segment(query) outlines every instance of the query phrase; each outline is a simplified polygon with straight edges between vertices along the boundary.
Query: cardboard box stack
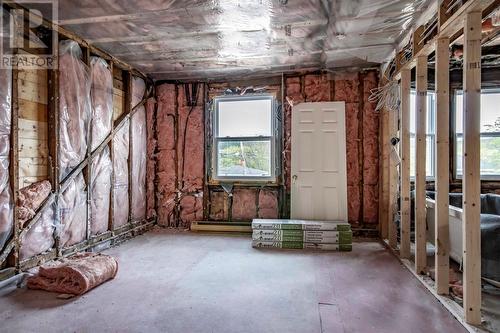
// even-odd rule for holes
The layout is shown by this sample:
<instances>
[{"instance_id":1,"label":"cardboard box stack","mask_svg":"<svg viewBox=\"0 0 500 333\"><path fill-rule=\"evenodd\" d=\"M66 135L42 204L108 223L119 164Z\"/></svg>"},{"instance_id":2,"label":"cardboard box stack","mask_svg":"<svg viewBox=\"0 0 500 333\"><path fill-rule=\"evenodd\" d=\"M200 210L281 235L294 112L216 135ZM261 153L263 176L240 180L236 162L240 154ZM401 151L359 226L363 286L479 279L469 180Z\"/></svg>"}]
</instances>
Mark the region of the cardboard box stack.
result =
<instances>
[{"instance_id":1,"label":"cardboard box stack","mask_svg":"<svg viewBox=\"0 0 500 333\"><path fill-rule=\"evenodd\" d=\"M258 248L278 248L301 249L312 249L336 251L352 251L352 231L349 223L345 222L293 220L255 219L252 222L252 246Z\"/></svg>"}]
</instances>

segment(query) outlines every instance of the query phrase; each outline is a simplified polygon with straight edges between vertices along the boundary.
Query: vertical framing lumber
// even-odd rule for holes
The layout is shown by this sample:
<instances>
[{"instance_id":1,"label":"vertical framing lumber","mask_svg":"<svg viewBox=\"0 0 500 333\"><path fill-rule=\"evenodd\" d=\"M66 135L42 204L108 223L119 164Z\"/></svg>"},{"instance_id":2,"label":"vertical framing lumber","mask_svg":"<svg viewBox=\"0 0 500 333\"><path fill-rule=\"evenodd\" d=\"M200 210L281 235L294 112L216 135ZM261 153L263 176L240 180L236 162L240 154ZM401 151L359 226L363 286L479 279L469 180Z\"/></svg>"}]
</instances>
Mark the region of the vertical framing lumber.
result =
<instances>
[{"instance_id":1,"label":"vertical framing lumber","mask_svg":"<svg viewBox=\"0 0 500 333\"><path fill-rule=\"evenodd\" d=\"M419 274L425 273L427 256L426 253L426 144L427 114L427 56L421 56L417 58L416 69L416 164L415 195L415 271Z\"/></svg>"},{"instance_id":2,"label":"vertical framing lumber","mask_svg":"<svg viewBox=\"0 0 500 333\"><path fill-rule=\"evenodd\" d=\"M410 240L411 222L410 187L410 167L411 163L410 158L410 95L411 73L409 69L405 69L401 71L401 154L402 158L401 165L401 231L400 252L400 256L406 259L410 259Z\"/></svg>"},{"instance_id":3,"label":"vertical framing lumber","mask_svg":"<svg viewBox=\"0 0 500 333\"><path fill-rule=\"evenodd\" d=\"M463 176L463 261L464 279L463 283L464 315L467 323L477 325L481 324L481 255L480 220L480 124L481 68L481 30L482 20L481 11L468 13L465 20L464 35L464 53L463 78L464 94L463 117L464 121L463 164L464 169Z\"/></svg>"},{"instance_id":4,"label":"vertical framing lumber","mask_svg":"<svg viewBox=\"0 0 500 333\"><path fill-rule=\"evenodd\" d=\"M124 76L125 84L125 104L124 109L128 119L129 125L129 143L128 166L128 196L129 204L128 219L129 225L132 221L132 197L131 193L132 187L132 148L133 144L132 131L132 122L131 111L133 106L131 105L132 101L132 82L133 76L130 71L126 71Z\"/></svg>"},{"instance_id":5,"label":"vertical framing lumber","mask_svg":"<svg viewBox=\"0 0 500 333\"><path fill-rule=\"evenodd\" d=\"M397 165L392 156L392 152L394 148L391 142L393 137L397 137L398 133L398 121L399 113L393 110L388 110L388 129L389 131L386 144L388 151L388 190L388 208L387 221L388 243L390 247L395 249L397 246L397 230L395 222L395 213L397 209L397 196L398 186Z\"/></svg>"},{"instance_id":6,"label":"vertical framing lumber","mask_svg":"<svg viewBox=\"0 0 500 333\"><path fill-rule=\"evenodd\" d=\"M91 207L92 197L91 184L93 175L92 174L92 161L91 157L92 149L92 118L93 108L91 107L87 133L87 150L85 159L87 159L86 173L85 174L86 178L87 200L86 215L87 213L86 224L86 240L89 240L91 235ZM90 62L90 48L83 48L83 60L91 73ZM91 89L92 89L92 76L90 75L89 77Z\"/></svg>"},{"instance_id":7,"label":"vertical framing lumber","mask_svg":"<svg viewBox=\"0 0 500 333\"><path fill-rule=\"evenodd\" d=\"M60 141L59 130L59 72L57 68L48 70L48 92L49 96L48 111L48 128L49 150L49 161L50 179L55 197L54 207L55 211L55 223L56 227L54 231L55 247L58 256L61 253L60 240L58 233L60 221L59 204L59 197L61 185L60 183L59 154ZM59 62L59 47L53 49L58 53L54 54L54 58Z\"/></svg>"},{"instance_id":8,"label":"vertical framing lumber","mask_svg":"<svg viewBox=\"0 0 500 333\"><path fill-rule=\"evenodd\" d=\"M16 271L19 271L20 235L23 226L20 224L18 216L17 203L19 192L19 154L18 145L19 139L18 118L19 112L18 89L18 73L19 69L17 67L12 69L11 88L11 96L12 100L11 107L11 140L10 163L10 180L12 192L13 214L14 246L14 258Z\"/></svg>"},{"instance_id":9,"label":"vertical framing lumber","mask_svg":"<svg viewBox=\"0 0 500 333\"><path fill-rule=\"evenodd\" d=\"M108 230L113 231L114 229L114 195L115 177L114 164L114 160L113 137L109 142L109 148L111 164L112 165L111 170L111 176L110 199L109 214L108 221ZM114 66L113 61L109 61L109 67L111 75L112 81L112 89L114 89ZM114 133L114 121L112 116L111 125L111 132L109 133ZM114 112L114 92L112 98L113 114Z\"/></svg>"},{"instance_id":10,"label":"vertical framing lumber","mask_svg":"<svg viewBox=\"0 0 500 333\"><path fill-rule=\"evenodd\" d=\"M380 230L380 236L383 240L388 238L388 227L387 223L388 207L387 197L388 193L388 144L388 112L384 107L381 112L380 122L381 140L380 144L382 159L381 157L380 163L381 171L379 176L380 178L379 212Z\"/></svg>"},{"instance_id":11,"label":"vertical framing lumber","mask_svg":"<svg viewBox=\"0 0 500 333\"><path fill-rule=\"evenodd\" d=\"M435 261L436 290L438 294L448 294L449 290L449 122L449 38L439 38L436 43L436 68L435 73L436 95L436 175L435 186L436 190L435 205L435 244L436 248Z\"/></svg>"}]
</instances>

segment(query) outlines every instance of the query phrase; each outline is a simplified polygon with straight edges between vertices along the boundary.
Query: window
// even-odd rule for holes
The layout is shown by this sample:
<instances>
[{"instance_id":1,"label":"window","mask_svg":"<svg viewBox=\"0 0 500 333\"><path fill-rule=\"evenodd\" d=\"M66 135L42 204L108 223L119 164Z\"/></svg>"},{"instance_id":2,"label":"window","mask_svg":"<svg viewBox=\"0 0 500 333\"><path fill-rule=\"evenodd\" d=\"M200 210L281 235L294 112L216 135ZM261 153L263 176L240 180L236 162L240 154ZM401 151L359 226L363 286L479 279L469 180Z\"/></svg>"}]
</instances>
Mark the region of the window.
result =
<instances>
[{"instance_id":1,"label":"window","mask_svg":"<svg viewBox=\"0 0 500 333\"><path fill-rule=\"evenodd\" d=\"M275 124L273 114L274 101L272 96L228 97L219 97L215 99L213 166L212 178L219 180L274 180L275 174L275 162L274 158L275 144Z\"/></svg>"},{"instance_id":2,"label":"window","mask_svg":"<svg viewBox=\"0 0 500 333\"><path fill-rule=\"evenodd\" d=\"M429 179L433 179L435 175L435 121L436 117L435 112L435 92L427 92L427 119L426 142L426 177ZM416 95L415 91L412 89L410 97L410 176L413 180L415 178L416 168L416 115L415 111Z\"/></svg>"},{"instance_id":3,"label":"window","mask_svg":"<svg viewBox=\"0 0 500 333\"><path fill-rule=\"evenodd\" d=\"M481 116L480 159L480 168L481 178L486 179L500 179L500 113L499 109L500 101L500 90L483 90L481 96ZM462 160L463 134L463 95L461 91L455 95L456 139L456 174L459 179L463 175Z\"/></svg>"}]
</instances>

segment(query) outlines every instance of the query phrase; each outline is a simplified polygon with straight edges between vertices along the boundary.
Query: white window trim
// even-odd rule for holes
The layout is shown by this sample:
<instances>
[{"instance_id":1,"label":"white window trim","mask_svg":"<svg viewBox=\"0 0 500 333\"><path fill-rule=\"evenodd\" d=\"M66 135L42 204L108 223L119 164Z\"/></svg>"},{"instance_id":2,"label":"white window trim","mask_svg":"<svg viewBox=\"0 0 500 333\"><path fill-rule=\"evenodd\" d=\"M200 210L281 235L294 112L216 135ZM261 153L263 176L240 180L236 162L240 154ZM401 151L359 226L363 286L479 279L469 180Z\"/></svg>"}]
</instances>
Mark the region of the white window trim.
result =
<instances>
[{"instance_id":1,"label":"white window trim","mask_svg":"<svg viewBox=\"0 0 500 333\"><path fill-rule=\"evenodd\" d=\"M276 127L277 127L275 119L276 102L273 95L248 95L246 96L220 96L214 98L214 114L212 128L212 165L210 175L212 180L224 182L236 182L263 183L276 182L277 178L276 165ZM271 136L239 137L227 137L221 138L217 137L218 132L218 123L219 103L222 101L243 101L245 100L271 100ZM226 142L230 141L269 141L271 146L270 153L270 164L271 169L270 176L218 176L218 142Z\"/></svg>"}]
</instances>

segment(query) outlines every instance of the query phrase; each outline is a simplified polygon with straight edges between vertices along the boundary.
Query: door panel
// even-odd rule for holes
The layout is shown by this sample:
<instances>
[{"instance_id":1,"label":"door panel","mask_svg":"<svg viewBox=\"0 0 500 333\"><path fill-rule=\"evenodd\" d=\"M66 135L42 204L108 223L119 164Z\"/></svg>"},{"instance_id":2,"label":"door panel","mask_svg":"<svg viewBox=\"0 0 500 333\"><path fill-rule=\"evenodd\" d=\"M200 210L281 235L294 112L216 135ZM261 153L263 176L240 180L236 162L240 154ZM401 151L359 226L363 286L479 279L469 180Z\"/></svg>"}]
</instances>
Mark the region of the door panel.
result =
<instances>
[{"instance_id":1,"label":"door panel","mask_svg":"<svg viewBox=\"0 0 500 333\"><path fill-rule=\"evenodd\" d=\"M292 113L292 132L291 173L292 177L291 200L291 219L300 219L334 221L347 221L347 194L345 124L345 102L322 102L320 103L302 103L294 107Z\"/></svg>"}]
</instances>

